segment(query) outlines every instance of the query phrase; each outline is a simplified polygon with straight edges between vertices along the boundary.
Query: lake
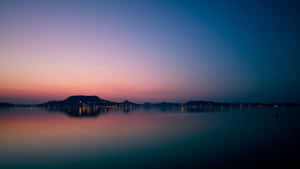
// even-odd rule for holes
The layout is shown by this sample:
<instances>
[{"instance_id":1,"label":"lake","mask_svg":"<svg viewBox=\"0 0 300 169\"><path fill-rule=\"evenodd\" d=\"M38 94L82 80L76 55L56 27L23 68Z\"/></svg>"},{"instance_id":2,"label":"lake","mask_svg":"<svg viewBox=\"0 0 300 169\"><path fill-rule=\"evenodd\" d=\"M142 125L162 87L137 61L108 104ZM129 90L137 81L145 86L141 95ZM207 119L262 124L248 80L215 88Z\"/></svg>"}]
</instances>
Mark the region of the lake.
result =
<instances>
[{"instance_id":1,"label":"lake","mask_svg":"<svg viewBox=\"0 0 300 169\"><path fill-rule=\"evenodd\" d=\"M299 165L299 145L300 113L299 108L268 108L236 109L228 111L200 112L192 112L152 109L138 109L130 111L117 110L102 112L98 116L86 117L73 117L59 111L51 111L41 108L18 108L0 108L0 168L135 168L259 168L282 166L287 169L293 165Z\"/></svg>"}]
</instances>

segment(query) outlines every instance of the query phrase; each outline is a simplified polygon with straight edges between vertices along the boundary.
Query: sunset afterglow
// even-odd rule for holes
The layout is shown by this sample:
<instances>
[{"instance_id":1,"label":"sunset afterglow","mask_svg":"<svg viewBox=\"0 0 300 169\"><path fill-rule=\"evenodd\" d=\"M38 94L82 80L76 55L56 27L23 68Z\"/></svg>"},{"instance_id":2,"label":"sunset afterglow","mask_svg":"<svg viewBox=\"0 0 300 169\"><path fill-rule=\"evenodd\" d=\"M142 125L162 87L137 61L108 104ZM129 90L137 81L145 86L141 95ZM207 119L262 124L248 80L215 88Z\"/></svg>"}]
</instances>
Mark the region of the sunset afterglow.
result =
<instances>
[{"instance_id":1,"label":"sunset afterglow","mask_svg":"<svg viewBox=\"0 0 300 169\"><path fill-rule=\"evenodd\" d=\"M290 16L290 20L279 18L273 20L277 13L276 9L262 9L259 3L249 2L245 6L253 6L244 10L242 3L240 8L225 2L215 3L202 3L195 1L187 3L181 1L158 3L145 1L138 3L134 1L130 2L90 1L83 3L79 1L50 1L46 2L34 1L0 1L0 101L7 101L19 103L39 103L53 99L63 99L71 95L96 95L100 97L117 101L128 99L138 102L153 101L185 101L191 99L206 99L222 101L251 101L274 102L286 100L293 102L297 101L297 94L300 90L291 90L299 85L296 53L300 51L295 48L297 24L293 24L294 12L289 9L281 9ZM286 45L286 41L295 41L290 45Z\"/></svg>"}]
</instances>

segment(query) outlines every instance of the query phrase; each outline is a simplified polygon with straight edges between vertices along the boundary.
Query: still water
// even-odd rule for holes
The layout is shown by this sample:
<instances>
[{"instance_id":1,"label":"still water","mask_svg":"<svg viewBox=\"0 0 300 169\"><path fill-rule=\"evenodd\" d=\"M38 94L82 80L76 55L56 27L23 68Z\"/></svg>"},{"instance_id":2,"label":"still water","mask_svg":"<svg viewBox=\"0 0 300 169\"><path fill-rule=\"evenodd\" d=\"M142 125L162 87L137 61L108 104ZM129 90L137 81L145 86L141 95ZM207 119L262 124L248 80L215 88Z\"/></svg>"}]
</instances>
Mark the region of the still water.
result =
<instances>
[{"instance_id":1,"label":"still water","mask_svg":"<svg viewBox=\"0 0 300 169\"><path fill-rule=\"evenodd\" d=\"M299 147L300 111L296 108L275 109L271 108L208 112L186 112L137 109L133 111L126 112L119 110L104 112L95 117L72 117L58 111L50 111L40 108L11 108L7 109L0 109L0 168L200 168L261 168L282 165L288 168L292 165L299 165Z\"/></svg>"}]
</instances>

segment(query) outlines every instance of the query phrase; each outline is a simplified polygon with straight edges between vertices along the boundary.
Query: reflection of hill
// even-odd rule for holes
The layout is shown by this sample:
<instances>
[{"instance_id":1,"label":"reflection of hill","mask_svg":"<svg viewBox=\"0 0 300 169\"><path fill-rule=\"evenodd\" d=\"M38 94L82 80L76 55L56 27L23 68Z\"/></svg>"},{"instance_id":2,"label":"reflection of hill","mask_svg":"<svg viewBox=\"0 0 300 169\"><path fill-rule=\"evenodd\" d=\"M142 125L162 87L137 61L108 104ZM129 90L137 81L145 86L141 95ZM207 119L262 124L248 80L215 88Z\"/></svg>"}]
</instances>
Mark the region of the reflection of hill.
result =
<instances>
[{"instance_id":1,"label":"reflection of hill","mask_svg":"<svg viewBox=\"0 0 300 169\"><path fill-rule=\"evenodd\" d=\"M62 107L50 107L52 106L46 107L47 110L52 111L59 111L64 113L68 115L68 116L77 117L86 117L90 116L91 117L95 117L102 113L100 112L105 112L105 110L100 108L101 107L91 106L80 106L82 105L74 106L66 105Z\"/></svg>"},{"instance_id":2,"label":"reflection of hill","mask_svg":"<svg viewBox=\"0 0 300 169\"><path fill-rule=\"evenodd\" d=\"M122 106L118 105L108 106L87 105L66 105L59 107L53 106L45 107L47 110L52 111L59 111L64 113L68 115L68 116L77 117L95 117L105 113L116 111L121 111L127 114L128 113L137 109L137 106Z\"/></svg>"}]
</instances>

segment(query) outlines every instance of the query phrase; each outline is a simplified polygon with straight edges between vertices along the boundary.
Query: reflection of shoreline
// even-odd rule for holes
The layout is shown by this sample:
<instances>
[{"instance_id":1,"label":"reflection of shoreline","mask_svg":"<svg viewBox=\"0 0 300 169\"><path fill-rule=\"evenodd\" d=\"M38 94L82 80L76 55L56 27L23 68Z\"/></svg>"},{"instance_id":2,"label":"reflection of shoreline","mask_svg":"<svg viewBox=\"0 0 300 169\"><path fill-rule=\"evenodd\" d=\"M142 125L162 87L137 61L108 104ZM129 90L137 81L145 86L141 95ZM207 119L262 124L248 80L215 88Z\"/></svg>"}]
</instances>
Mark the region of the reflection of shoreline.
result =
<instances>
[{"instance_id":1,"label":"reflection of shoreline","mask_svg":"<svg viewBox=\"0 0 300 169\"><path fill-rule=\"evenodd\" d=\"M285 108L263 107L251 107L249 106L245 107L241 106L225 105L193 105L171 104L173 105L165 104L155 104L147 105L143 104L141 105L137 104L133 105L122 105L118 104L109 106L89 105L85 104L83 105L74 105L52 106L48 105L45 109L49 111L58 111L66 114L71 117L96 117L102 114L113 112L123 112L124 114L128 114L137 110L142 110L148 112L154 111L167 112L195 113L216 112L246 112L255 110L256 111L267 109L279 110L285 110Z\"/></svg>"},{"instance_id":2,"label":"reflection of shoreline","mask_svg":"<svg viewBox=\"0 0 300 169\"><path fill-rule=\"evenodd\" d=\"M102 114L109 113L107 112L121 111L127 114L128 113L137 109L137 107L129 106L107 106L89 105L68 105L60 107L55 106L51 106L45 107L46 110L51 111L57 111L62 112L72 117L96 117Z\"/></svg>"}]
</instances>

